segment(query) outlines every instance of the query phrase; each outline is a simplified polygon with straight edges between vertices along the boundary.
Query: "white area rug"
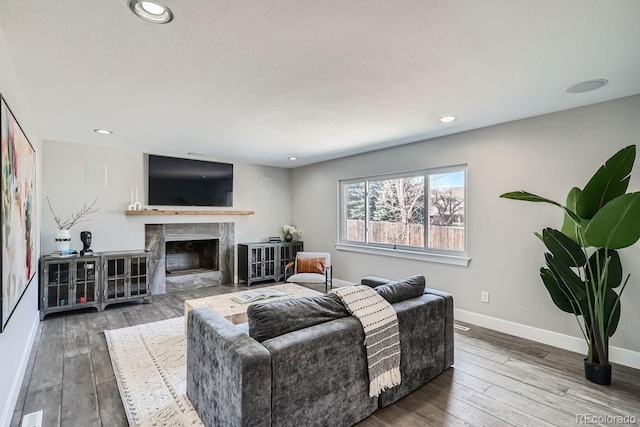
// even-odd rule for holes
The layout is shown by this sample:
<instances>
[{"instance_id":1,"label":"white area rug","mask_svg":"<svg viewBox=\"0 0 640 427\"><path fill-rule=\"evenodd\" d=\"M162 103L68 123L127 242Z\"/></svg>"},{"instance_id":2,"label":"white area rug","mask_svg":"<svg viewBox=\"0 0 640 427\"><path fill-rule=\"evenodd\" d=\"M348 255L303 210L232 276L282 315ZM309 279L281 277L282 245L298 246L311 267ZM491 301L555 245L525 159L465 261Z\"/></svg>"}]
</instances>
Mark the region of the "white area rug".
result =
<instances>
[{"instance_id":1,"label":"white area rug","mask_svg":"<svg viewBox=\"0 0 640 427\"><path fill-rule=\"evenodd\" d=\"M203 426L202 422L186 395L186 337L184 333L184 318L180 317L126 328L105 331L106 338L117 383L130 426Z\"/></svg>"}]
</instances>

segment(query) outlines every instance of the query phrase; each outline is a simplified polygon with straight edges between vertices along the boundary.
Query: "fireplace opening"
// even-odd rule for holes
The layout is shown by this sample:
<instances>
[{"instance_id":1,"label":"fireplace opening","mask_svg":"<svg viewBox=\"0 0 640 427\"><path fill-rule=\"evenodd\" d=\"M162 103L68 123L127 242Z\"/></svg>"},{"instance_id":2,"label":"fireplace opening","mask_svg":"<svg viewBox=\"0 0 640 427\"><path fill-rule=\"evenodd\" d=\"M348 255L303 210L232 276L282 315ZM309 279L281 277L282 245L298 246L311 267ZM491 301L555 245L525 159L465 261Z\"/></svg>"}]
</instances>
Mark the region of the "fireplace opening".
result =
<instances>
[{"instance_id":1,"label":"fireplace opening","mask_svg":"<svg viewBox=\"0 0 640 427\"><path fill-rule=\"evenodd\" d=\"M166 242L166 248L165 267L167 276L174 275L191 274L219 270L218 259L219 239L211 239L209 240L200 240L170 241Z\"/></svg>"}]
</instances>

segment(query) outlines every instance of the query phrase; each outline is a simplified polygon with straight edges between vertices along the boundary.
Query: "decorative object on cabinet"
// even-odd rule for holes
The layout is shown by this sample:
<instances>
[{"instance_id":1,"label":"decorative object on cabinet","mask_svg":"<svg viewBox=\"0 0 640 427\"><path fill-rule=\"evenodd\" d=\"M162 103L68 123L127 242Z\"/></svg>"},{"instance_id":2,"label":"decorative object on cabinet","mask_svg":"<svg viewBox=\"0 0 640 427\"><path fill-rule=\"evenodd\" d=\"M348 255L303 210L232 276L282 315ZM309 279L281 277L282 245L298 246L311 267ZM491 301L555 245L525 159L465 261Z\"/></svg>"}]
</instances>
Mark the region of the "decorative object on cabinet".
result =
<instances>
[{"instance_id":1,"label":"decorative object on cabinet","mask_svg":"<svg viewBox=\"0 0 640 427\"><path fill-rule=\"evenodd\" d=\"M300 229L290 225L287 224L283 226L284 236L284 238L286 242L291 242L293 239L293 235L296 235L301 236L302 232Z\"/></svg>"},{"instance_id":2,"label":"decorative object on cabinet","mask_svg":"<svg viewBox=\"0 0 640 427\"><path fill-rule=\"evenodd\" d=\"M35 203L36 169L35 151L5 101L4 97L0 96L1 164L2 173L1 186L2 197L0 208L2 215L1 227L2 239L2 279L0 283L0 332L4 331L8 321L35 274L37 266L35 243L36 233Z\"/></svg>"},{"instance_id":3,"label":"decorative object on cabinet","mask_svg":"<svg viewBox=\"0 0 640 427\"><path fill-rule=\"evenodd\" d=\"M254 282L272 280L278 282L283 281L285 266L290 262L295 260L296 253L303 250L303 241L293 241L291 242L273 243L261 242L238 244L238 280L244 282L249 286Z\"/></svg>"},{"instance_id":4,"label":"decorative object on cabinet","mask_svg":"<svg viewBox=\"0 0 640 427\"><path fill-rule=\"evenodd\" d=\"M124 251L122 252L109 252L87 256L73 256L67 257L43 256L41 263L42 269L40 295L40 316L41 320L49 313L90 307L94 307L101 312L109 304L142 299L147 302L151 302L151 294L149 289L148 266L150 253L142 251Z\"/></svg>"},{"instance_id":5,"label":"decorative object on cabinet","mask_svg":"<svg viewBox=\"0 0 640 427\"><path fill-rule=\"evenodd\" d=\"M71 244L71 234L70 230L66 229L58 229L56 232L55 243L56 251L63 252L67 252L71 250L70 246Z\"/></svg>"},{"instance_id":6,"label":"decorative object on cabinet","mask_svg":"<svg viewBox=\"0 0 640 427\"><path fill-rule=\"evenodd\" d=\"M80 233L82 244L83 242L83 248L80 252L80 255L85 256L90 256L94 255L94 252L90 248L92 241L92 233L89 231L83 231Z\"/></svg>"},{"instance_id":7,"label":"decorative object on cabinet","mask_svg":"<svg viewBox=\"0 0 640 427\"><path fill-rule=\"evenodd\" d=\"M81 209L73 214L65 221L62 220L60 214L56 214L49 198L46 197L49 208L54 217L54 219L58 228L56 234L55 242L56 244L56 250L61 252L70 251L71 237L70 229L75 225L86 220L87 216L98 211L98 208L94 208L97 201L97 197L89 206L85 203Z\"/></svg>"},{"instance_id":8,"label":"decorative object on cabinet","mask_svg":"<svg viewBox=\"0 0 640 427\"><path fill-rule=\"evenodd\" d=\"M53 208L49 197L46 197L50 211L54 215L54 219L59 230L69 230L75 225L81 222L86 221L86 217L91 214L95 213L100 209L94 206L97 202L97 197L89 206L85 203L79 211L72 213L70 217L66 221L62 221L60 214L56 214Z\"/></svg>"}]
</instances>

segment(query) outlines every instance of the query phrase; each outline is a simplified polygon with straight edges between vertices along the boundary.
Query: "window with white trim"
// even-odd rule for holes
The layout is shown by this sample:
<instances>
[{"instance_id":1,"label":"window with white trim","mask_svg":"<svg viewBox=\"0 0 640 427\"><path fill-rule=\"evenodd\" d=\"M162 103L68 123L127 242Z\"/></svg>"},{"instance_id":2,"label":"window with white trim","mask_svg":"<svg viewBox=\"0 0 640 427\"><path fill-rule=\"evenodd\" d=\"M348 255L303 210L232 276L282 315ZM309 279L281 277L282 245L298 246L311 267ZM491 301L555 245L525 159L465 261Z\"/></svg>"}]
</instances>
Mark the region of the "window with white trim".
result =
<instances>
[{"instance_id":1,"label":"window with white trim","mask_svg":"<svg viewBox=\"0 0 640 427\"><path fill-rule=\"evenodd\" d=\"M466 189L466 165L382 175L339 181L340 200L339 207L340 228L339 243L351 247L376 248L383 249L457 256L466 256L466 222L465 211Z\"/></svg>"}]
</instances>

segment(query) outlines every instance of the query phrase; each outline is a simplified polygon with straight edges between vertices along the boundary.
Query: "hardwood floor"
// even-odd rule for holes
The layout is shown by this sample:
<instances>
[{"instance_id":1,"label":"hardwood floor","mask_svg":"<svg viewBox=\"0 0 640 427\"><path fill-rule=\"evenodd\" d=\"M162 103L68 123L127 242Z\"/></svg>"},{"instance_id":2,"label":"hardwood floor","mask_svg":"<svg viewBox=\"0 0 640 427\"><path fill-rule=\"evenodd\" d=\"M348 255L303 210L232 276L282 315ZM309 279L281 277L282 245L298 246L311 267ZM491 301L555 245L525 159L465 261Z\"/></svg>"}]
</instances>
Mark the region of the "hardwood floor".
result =
<instances>
[{"instance_id":1,"label":"hardwood floor","mask_svg":"<svg viewBox=\"0 0 640 427\"><path fill-rule=\"evenodd\" d=\"M424 386L389 407L379 409L371 416L357 425L361 427L405 426L557 426L583 424L640 424L640 371L617 365L613 367L613 385L597 386L584 380L581 355L475 326L462 324L469 327L468 331L455 330L455 366ZM20 427L24 415L44 409L43 426L128 426L112 368L103 331L182 316L184 300L248 289L243 285L230 285L189 290L154 296L152 305L131 303L110 306L103 313L90 310L49 316L40 324L10 427ZM624 419L586 418L590 417L628 417Z\"/></svg>"}]
</instances>

